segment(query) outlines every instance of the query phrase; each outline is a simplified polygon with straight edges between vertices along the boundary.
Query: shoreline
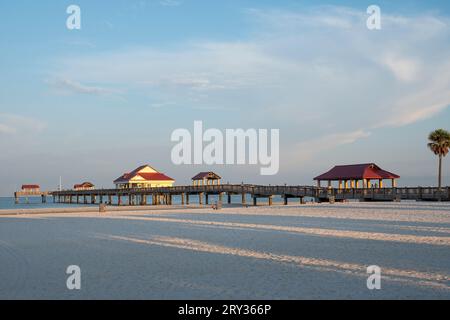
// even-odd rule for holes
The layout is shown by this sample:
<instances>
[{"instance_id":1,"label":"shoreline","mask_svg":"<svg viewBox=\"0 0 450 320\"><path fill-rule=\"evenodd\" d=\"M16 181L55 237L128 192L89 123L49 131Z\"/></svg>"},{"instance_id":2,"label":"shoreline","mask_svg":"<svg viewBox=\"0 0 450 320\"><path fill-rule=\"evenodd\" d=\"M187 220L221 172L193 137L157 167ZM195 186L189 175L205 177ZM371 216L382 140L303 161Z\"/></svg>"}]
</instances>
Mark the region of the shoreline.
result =
<instances>
[{"instance_id":1,"label":"shoreline","mask_svg":"<svg viewBox=\"0 0 450 320\"><path fill-rule=\"evenodd\" d=\"M389 202L359 202L355 201L343 202L338 202L334 204L326 203L319 203L291 204L285 205L282 203L275 203L271 206L264 204L258 204L258 206L237 204L224 204L220 210L214 210L211 205L201 205L197 204L183 205L179 204L171 205L122 206L112 205L106 205L104 212L100 212L99 205L94 206L72 207L48 208L19 209L0 209L0 217L10 216L33 215L60 214L90 214L94 213L102 215L106 215L109 213L122 213L137 212L174 211L174 212L199 209L207 211L219 213L223 211L227 213L230 209L261 210L261 214L269 209L273 209L277 212L284 211L281 209L288 209L289 212L293 209L304 209L321 208L332 211L336 210L340 211L344 207L351 208L358 207L363 210L365 206L372 208L376 207L380 210L387 208L394 209L398 207L413 206L419 209L433 208L434 209L450 209L450 203L444 202L434 202L412 201L405 200L397 203Z\"/></svg>"},{"instance_id":2,"label":"shoreline","mask_svg":"<svg viewBox=\"0 0 450 320\"><path fill-rule=\"evenodd\" d=\"M155 211L189 209L211 209L210 206L200 206L196 205L186 206L176 205L166 206L168 205L160 206L124 206L120 207L116 206L106 206L106 212L99 212L99 206L81 207L67 208L50 208L28 209L0 209L0 216L6 216L29 215L47 214L74 213L100 213L105 214L109 212L123 212L146 211Z\"/></svg>"}]
</instances>

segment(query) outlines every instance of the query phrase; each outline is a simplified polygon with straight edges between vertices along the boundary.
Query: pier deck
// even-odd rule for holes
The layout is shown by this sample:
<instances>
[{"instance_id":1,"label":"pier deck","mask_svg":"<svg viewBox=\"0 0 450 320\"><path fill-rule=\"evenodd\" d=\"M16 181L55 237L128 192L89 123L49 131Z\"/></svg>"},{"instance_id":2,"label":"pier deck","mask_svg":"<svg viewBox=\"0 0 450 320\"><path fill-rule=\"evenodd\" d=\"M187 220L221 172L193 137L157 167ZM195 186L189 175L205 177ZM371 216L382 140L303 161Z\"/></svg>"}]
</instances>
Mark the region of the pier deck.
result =
<instances>
[{"instance_id":1,"label":"pier deck","mask_svg":"<svg viewBox=\"0 0 450 320\"><path fill-rule=\"evenodd\" d=\"M302 204L305 198L312 198L318 202L329 202L350 200L371 201L397 201L406 200L429 201L450 201L450 187L441 188L425 187L383 188L355 189L322 188L309 186L272 186L250 185L235 185L225 184L223 185L195 186L182 186L142 189L104 189L80 191L66 190L47 193L53 196L53 201L58 203L91 204L130 205L147 205L148 198L151 197L153 205L167 204L172 205L172 196L180 196L182 205L189 204L190 196L197 196L200 204L209 204L209 195L218 195L219 201L223 202L226 195L228 204L232 201L232 195L241 195L241 204L246 205L247 194L253 199L253 205L257 205L258 198L267 198L270 206L273 202L273 196L281 196L286 206L290 199L299 199ZM113 197L117 199L113 204Z\"/></svg>"},{"instance_id":2,"label":"pier deck","mask_svg":"<svg viewBox=\"0 0 450 320\"><path fill-rule=\"evenodd\" d=\"M17 205L20 201L20 198L25 198L27 203L30 197L41 197L41 199L42 203L46 203L47 199L47 197L52 195L53 193L54 192L40 191L18 191L14 193L15 202Z\"/></svg>"}]
</instances>

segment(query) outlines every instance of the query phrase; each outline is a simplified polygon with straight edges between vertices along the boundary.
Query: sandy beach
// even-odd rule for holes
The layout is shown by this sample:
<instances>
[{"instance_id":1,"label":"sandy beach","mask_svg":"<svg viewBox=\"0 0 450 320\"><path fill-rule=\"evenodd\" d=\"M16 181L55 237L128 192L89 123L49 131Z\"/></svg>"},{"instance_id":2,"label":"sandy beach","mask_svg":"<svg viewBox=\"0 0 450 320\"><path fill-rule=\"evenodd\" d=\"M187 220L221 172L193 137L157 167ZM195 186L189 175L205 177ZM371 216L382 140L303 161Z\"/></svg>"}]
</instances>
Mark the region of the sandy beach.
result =
<instances>
[{"instance_id":1,"label":"sandy beach","mask_svg":"<svg viewBox=\"0 0 450 320\"><path fill-rule=\"evenodd\" d=\"M292 205L288 206L228 207L218 211L200 207L112 208L102 215L96 208L61 209L25 211L0 211L0 258L2 269L0 276L0 299L349 299L450 299L450 203L363 203ZM380 266L382 273L382 290L368 290L366 284L368 275L365 269L372 265ZM70 291L66 287L68 265L78 265L81 269L81 290Z\"/></svg>"}]
</instances>

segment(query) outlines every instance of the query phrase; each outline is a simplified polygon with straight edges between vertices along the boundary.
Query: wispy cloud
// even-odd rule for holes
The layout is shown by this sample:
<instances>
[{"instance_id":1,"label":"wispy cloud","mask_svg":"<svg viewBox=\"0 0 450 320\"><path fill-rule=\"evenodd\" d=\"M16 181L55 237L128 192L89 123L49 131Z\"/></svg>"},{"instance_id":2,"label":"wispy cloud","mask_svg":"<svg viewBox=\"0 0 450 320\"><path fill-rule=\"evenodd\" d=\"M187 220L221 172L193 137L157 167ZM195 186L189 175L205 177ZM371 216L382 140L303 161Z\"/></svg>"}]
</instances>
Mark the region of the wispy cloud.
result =
<instances>
[{"instance_id":1,"label":"wispy cloud","mask_svg":"<svg viewBox=\"0 0 450 320\"><path fill-rule=\"evenodd\" d=\"M265 10L247 10L247 18L253 22L255 31L253 37L244 41L206 41L186 42L169 50L152 47L130 48L66 59L58 65L60 74L72 74L80 83L66 82L62 85L80 93L101 94L109 91L100 87L90 87L80 84L89 82L112 84L116 87L130 87L155 101L168 101L191 109L212 108L216 107L245 110L254 115L248 122L259 120L269 125L274 118L278 120L277 127L285 125L295 128L295 137L317 130L317 121L302 121L304 113L311 119L320 118L320 137L307 142L296 141L311 153L323 150L312 146L321 144L331 148L344 143L348 144L368 136L361 128L368 128L376 135L376 128L408 125L436 115L450 105L450 42L450 25L447 19L433 14L406 16L383 14L383 30L370 32L366 27L366 12L347 8L327 6L302 12Z\"/></svg>"},{"instance_id":2,"label":"wispy cloud","mask_svg":"<svg viewBox=\"0 0 450 320\"><path fill-rule=\"evenodd\" d=\"M58 80L49 81L55 88L61 92L66 93L85 94L96 95L100 95L115 94L119 93L118 91L97 86L93 86L85 85L81 83L67 79L56 79Z\"/></svg>"},{"instance_id":3,"label":"wispy cloud","mask_svg":"<svg viewBox=\"0 0 450 320\"><path fill-rule=\"evenodd\" d=\"M16 128L14 128L8 125L0 123L0 134L12 134L17 132Z\"/></svg>"},{"instance_id":4,"label":"wispy cloud","mask_svg":"<svg viewBox=\"0 0 450 320\"><path fill-rule=\"evenodd\" d=\"M164 6L178 6L182 4L182 1L178 0L160 0L159 3Z\"/></svg>"},{"instance_id":5,"label":"wispy cloud","mask_svg":"<svg viewBox=\"0 0 450 320\"><path fill-rule=\"evenodd\" d=\"M152 4L161 5L159 6L174 7L179 6L183 4L183 0L140 0L138 1L133 3L132 6L135 10L136 9L144 8Z\"/></svg>"},{"instance_id":6,"label":"wispy cloud","mask_svg":"<svg viewBox=\"0 0 450 320\"><path fill-rule=\"evenodd\" d=\"M355 130L357 131L335 133L323 136L306 141L301 142L296 145L292 148L290 148L291 157L286 157L294 161L303 160L307 160L311 158L317 154L322 153L347 144L351 144L361 139L368 138L371 134L370 132L362 130Z\"/></svg>"},{"instance_id":7,"label":"wispy cloud","mask_svg":"<svg viewBox=\"0 0 450 320\"><path fill-rule=\"evenodd\" d=\"M0 113L0 135L15 135L33 133L40 132L46 128L46 124L39 120L33 118L21 116L20 115Z\"/></svg>"},{"instance_id":8,"label":"wispy cloud","mask_svg":"<svg viewBox=\"0 0 450 320\"><path fill-rule=\"evenodd\" d=\"M411 58L404 58L392 56L385 56L381 61L393 74L397 79L403 81L408 82L416 80L419 73L419 63Z\"/></svg>"}]
</instances>

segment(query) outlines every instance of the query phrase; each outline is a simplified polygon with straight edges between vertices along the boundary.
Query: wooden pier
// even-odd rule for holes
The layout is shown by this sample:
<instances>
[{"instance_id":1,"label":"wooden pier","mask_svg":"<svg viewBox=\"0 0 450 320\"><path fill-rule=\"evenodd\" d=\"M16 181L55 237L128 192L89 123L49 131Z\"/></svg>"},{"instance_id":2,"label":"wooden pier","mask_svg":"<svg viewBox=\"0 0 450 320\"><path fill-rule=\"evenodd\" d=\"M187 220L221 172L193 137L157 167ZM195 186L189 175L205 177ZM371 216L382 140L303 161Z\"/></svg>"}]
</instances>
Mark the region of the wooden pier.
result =
<instances>
[{"instance_id":1,"label":"wooden pier","mask_svg":"<svg viewBox=\"0 0 450 320\"><path fill-rule=\"evenodd\" d=\"M340 202L348 200L371 201L398 201L405 200L428 201L450 201L450 186L440 189L431 187L379 188L352 188L346 189L324 188L309 186L272 186L250 185L236 185L224 184L222 185L186 186L166 187L142 189L107 189L76 191L56 191L51 193L54 202L70 204L88 204L127 205L134 206L150 204L148 200L151 196L151 205L171 205L174 196L179 196L181 200L181 205L189 205L191 197L197 197L199 205L210 205L210 195L216 195L219 202L231 204L233 195L239 195L241 205L247 205L248 195L252 200L251 205L258 205L258 199L267 199L268 204L272 206L274 196L279 196L283 199L283 203L287 205L290 199L296 199L301 203L305 203L305 199L309 198L317 202Z\"/></svg>"},{"instance_id":2,"label":"wooden pier","mask_svg":"<svg viewBox=\"0 0 450 320\"><path fill-rule=\"evenodd\" d=\"M14 193L15 203L18 204L20 203L20 198L25 198L27 203L29 202L29 198L32 197L40 197L42 203L46 203L47 201L47 197L52 195L53 194L52 192L40 191L35 191L21 190L23 191L18 191Z\"/></svg>"}]
</instances>

